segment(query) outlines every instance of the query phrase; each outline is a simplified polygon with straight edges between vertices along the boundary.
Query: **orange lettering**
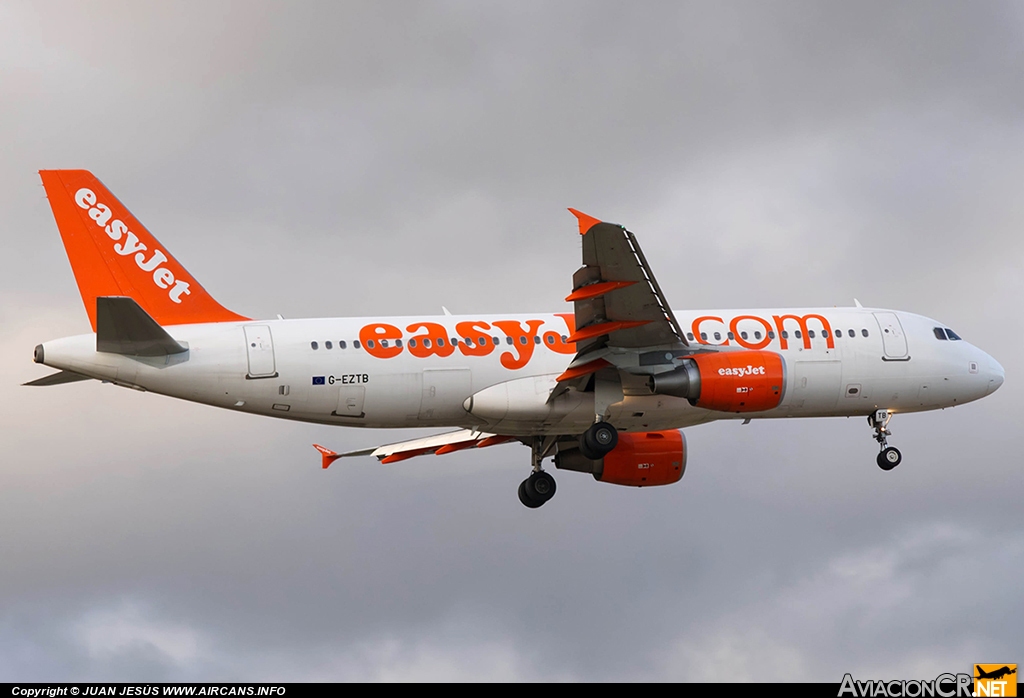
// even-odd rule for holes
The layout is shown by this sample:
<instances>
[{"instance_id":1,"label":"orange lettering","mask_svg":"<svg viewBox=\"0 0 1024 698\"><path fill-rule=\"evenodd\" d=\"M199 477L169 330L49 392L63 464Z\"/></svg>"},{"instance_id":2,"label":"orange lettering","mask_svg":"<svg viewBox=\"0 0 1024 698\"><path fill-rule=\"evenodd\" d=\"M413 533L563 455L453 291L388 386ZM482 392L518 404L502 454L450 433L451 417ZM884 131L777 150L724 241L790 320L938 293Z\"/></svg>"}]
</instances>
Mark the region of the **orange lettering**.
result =
<instances>
[{"instance_id":1,"label":"orange lettering","mask_svg":"<svg viewBox=\"0 0 1024 698\"><path fill-rule=\"evenodd\" d=\"M513 339L513 347L516 352L515 356L512 352L507 351L501 354L500 361L505 368L512 370L521 368L527 364L531 358L534 351L536 331L543 324L543 320L528 320L525 333L519 321L507 320L492 323Z\"/></svg>"},{"instance_id":2,"label":"orange lettering","mask_svg":"<svg viewBox=\"0 0 1024 698\"><path fill-rule=\"evenodd\" d=\"M364 326L360 331L359 338L367 352L371 355L381 359L393 358L402 352L402 347L394 345L387 346L388 340L400 340L403 336L401 330L393 325L381 323L376 323Z\"/></svg>"},{"instance_id":3,"label":"orange lettering","mask_svg":"<svg viewBox=\"0 0 1024 698\"><path fill-rule=\"evenodd\" d=\"M491 337L481 333L487 333L490 329L490 325L482 321L467 321L456 324L456 333L465 340L470 340L472 344L465 341L460 342L459 346L460 350L464 355L475 356L483 356L492 353L494 348Z\"/></svg>"},{"instance_id":4,"label":"orange lettering","mask_svg":"<svg viewBox=\"0 0 1024 698\"><path fill-rule=\"evenodd\" d=\"M709 320L714 320L724 324L724 322L720 317L714 316L702 316L695 319L692 324L691 328L696 341L701 344L711 344L711 343L701 338L701 332L700 327L703 322ZM724 346L729 344L728 338L720 346Z\"/></svg>"},{"instance_id":5,"label":"orange lettering","mask_svg":"<svg viewBox=\"0 0 1024 698\"><path fill-rule=\"evenodd\" d=\"M796 320L802 332L802 336L803 344L805 349L810 349L811 345L810 338L808 334L807 321L811 317L819 320L823 327L823 333L825 334L828 348L834 348L834 340L832 334L832 330L828 321L823 316L816 314L809 314L804 316L789 315L777 316L779 315L772 316L775 322L779 332L780 341L782 349L788 349L788 339L783 335L784 321L788 319Z\"/></svg>"},{"instance_id":6,"label":"orange lettering","mask_svg":"<svg viewBox=\"0 0 1024 698\"><path fill-rule=\"evenodd\" d=\"M742 315L733 318L730 324L730 330L733 334L738 344L748 349L752 349L757 350L762 349L770 343L771 339L769 335L772 331L771 325L764 319L757 316L747 315ZM763 340L756 343L750 342L742 337L738 328L738 323L745 318L759 322L765 329L765 335Z\"/></svg>"},{"instance_id":7,"label":"orange lettering","mask_svg":"<svg viewBox=\"0 0 1024 698\"><path fill-rule=\"evenodd\" d=\"M576 354L576 347L575 343L568 343L562 340L563 335L553 331L544 332L542 339L544 344L551 350L557 353L564 354ZM575 315L572 313L557 313L556 316L561 317L564 321L568 329L568 335L572 335L575 331Z\"/></svg>"},{"instance_id":8,"label":"orange lettering","mask_svg":"<svg viewBox=\"0 0 1024 698\"><path fill-rule=\"evenodd\" d=\"M409 338L408 343L410 353L419 358L424 358L434 355L445 357L450 356L456 348L449 341L446 328L439 324L428 322L410 324L406 329L409 333L422 330L426 333Z\"/></svg>"}]
</instances>

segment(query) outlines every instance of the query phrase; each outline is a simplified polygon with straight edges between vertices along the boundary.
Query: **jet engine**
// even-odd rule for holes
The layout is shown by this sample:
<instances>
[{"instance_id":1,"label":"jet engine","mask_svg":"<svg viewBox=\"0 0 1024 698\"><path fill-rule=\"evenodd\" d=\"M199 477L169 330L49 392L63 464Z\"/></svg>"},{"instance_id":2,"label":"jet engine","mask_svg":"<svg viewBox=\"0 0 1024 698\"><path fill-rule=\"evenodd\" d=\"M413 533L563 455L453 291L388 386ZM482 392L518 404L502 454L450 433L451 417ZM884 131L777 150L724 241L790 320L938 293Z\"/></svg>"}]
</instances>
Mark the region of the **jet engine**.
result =
<instances>
[{"instance_id":1,"label":"jet engine","mask_svg":"<svg viewBox=\"0 0 1024 698\"><path fill-rule=\"evenodd\" d=\"M778 353L763 351L729 351L694 355L683 360L683 364L673 371L651 376L648 380L648 386L652 393L669 395L686 399L694 406L712 410L741 413L770 410L779 405L783 398L785 386L785 361Z\"/></svg>"},{"instance_id":2,"label":"jet engine","mask_svg":"<svg viewBox=\"0 0 1024 698\"><path fill-rule=\"evenodd\" d=\"M571 445L565 450L560 450L555 457L555 468L591 473L596 480L613 484L642 487L672 484L680 480L685 470L686 462L686 451L685 438L680 430L634 433L619 433L617 446L602 459L596 461L587 459L579 450Z\"/></svg>"}]
</instances>

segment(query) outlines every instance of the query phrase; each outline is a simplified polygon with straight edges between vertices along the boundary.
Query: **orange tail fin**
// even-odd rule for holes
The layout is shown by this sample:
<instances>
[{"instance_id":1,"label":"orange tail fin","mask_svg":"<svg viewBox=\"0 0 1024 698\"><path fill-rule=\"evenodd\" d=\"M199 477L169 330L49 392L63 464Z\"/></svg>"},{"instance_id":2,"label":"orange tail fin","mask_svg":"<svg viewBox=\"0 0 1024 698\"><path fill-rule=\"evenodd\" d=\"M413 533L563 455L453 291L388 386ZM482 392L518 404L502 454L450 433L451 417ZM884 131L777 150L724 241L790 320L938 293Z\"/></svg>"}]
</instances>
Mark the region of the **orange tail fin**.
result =
<instances>
[{"instance_id":1,"label":"orange tail fin","mask_svg":"<svg viewBox=\"0 0 1024 698\"><path fill-rule=\"evenodd\" d=\"M160 325L238 321L248 319L222 307L113 195L99 180L86 170L42 170L40 175L94 331L96 327L96 298L103 296L127 296L132 298Z\"/></svg>"}]
</instances>

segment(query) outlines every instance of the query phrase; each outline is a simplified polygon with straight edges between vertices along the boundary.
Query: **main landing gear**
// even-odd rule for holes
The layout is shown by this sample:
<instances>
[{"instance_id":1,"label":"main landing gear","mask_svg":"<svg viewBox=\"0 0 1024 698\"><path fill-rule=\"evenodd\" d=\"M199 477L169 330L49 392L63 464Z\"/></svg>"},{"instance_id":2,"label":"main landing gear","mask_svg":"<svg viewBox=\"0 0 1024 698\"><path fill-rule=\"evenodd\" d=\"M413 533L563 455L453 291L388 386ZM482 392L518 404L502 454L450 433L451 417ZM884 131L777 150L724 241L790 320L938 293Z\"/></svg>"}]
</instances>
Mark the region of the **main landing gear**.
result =
<instances>
[{"instance_id":1,"label":"main landing gear","mask_svg":"<svg viewBox=\"0 0 1024 698\"><path fill-rule=\"evenodd\" d=\"M893 433L886 427L893 414L887 410L881 409L868 416L868 422L875 432L874 438L880 444L880 451L876 459L877 464L882 470L889 471L893 469L902 462L902 454L897 448L888 446L887 438Z\"/></svg>"},{"instance_id":2,"label":"main landing gear","mask_svg":"<svg viewBox=\"0 0 1024 698\"><path fill-rule=\"evenodd\" d=\"M600 460L614 449L618 442L618 434L614 426L604 421L599 421L592 425L579 439L580 450L585 457L591 460Z\"/></svg>"},{"instance_id":3,"label":"main landing gear","mask_svg":"<svg viewBox=\"0 0 1024 698\"><path fill-rule=\"evenodd\" d=\"M538 508L554 496L556 489L555 479L542 468L542 460L554 452L557 436L537 436L532 439L531 450L533 473L519 485L518 494L520 501L529 508ZM579 439L579 449L588 460L601 460L618 445L618 434L614 426L604 421L599 421L591 426Z\"/></svg>"},{"instance_id":4,"label":"main landing gear","mask_svg":"<svg viewBox=\"0 0 1024 698\"><path fill-rule=\"evenodd\" d=\"M541 470L533 473L520 484L518 491L520 501L529 508L537 508L541 506L554 496L556 489L556 483L553 477L545 471Z\"/></svg>"},{"instance_id":5,"label":"main landing gear","mask_svg":"<svg viewBox=\"0 0 1024 698\"><path fill-rule=\"evenodd\" d=\"M541 468L543 459L553 447L555 441L554 437L538 437L533 437L531 448L531 454L533 473L519 485L518 493L521 503L530 508L537 508L541 506L554 496L556 489L556 484L554 478Z\"/></svg>"}]
</instances>

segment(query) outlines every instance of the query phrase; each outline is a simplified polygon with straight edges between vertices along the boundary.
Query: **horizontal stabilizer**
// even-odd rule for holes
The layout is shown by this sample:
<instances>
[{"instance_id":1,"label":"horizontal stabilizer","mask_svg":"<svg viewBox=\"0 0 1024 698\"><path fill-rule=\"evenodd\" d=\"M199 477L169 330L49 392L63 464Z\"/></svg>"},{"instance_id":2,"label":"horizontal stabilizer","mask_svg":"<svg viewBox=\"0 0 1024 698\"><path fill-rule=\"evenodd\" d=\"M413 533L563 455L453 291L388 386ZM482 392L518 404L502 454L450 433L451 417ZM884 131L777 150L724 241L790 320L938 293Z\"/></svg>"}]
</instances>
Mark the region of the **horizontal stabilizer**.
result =
<instances>
[{"instance_id":1,"label":"horizontal stabilizer","mask_svg":"<svg viewBox=\"0 0 1024 698\"><path fill-rule=\"evenodd\" d=\"M87 376L70 371L60 371L58 372L26 383L22 386L49 386L77 382L91 379Z\"/></svg>"},{"instance_id":2,"label":"horizontal stabilizer","mask_svg":"<svg viewBox=\"0 0 1024 698\"><path fill-rule=\"evenodd\" d=\"M177 342L149 315L131 297L97 297L96 302L96 320L97 351L101 352L148 357L163 356L185 352L187 348Z\"/></svg>"}]
</instances>

